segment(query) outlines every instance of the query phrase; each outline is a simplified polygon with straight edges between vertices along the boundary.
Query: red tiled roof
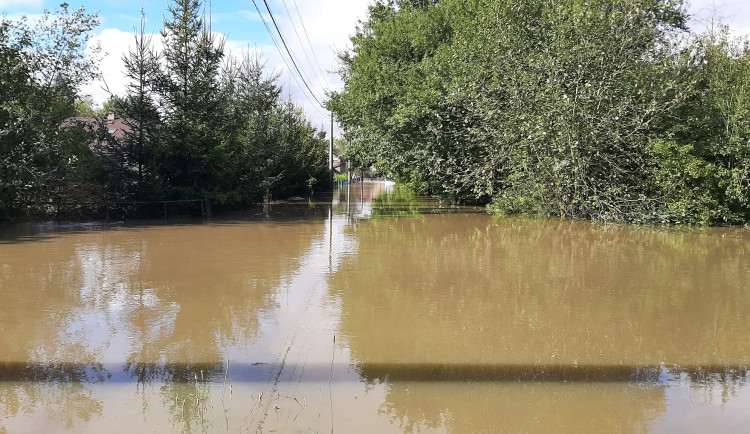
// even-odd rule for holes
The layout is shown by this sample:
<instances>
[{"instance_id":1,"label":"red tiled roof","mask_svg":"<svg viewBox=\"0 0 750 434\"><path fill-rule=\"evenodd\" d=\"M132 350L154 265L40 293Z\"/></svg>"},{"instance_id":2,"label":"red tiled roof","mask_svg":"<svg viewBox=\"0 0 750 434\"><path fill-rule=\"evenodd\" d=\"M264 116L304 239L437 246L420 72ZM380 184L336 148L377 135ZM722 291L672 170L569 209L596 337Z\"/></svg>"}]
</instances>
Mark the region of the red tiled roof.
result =
<instances>
[{"instance_id":1,"label":"red tiled roof","mask_svg":"<svg viewBox=\"0 0 750 434\"><path fill-rule=\"evenodd\" d=\"M64 128L82 124L88 129L92 131L98 131L99 127L103 125L107 128L109 134L118 139L124 138L126 133L132 131L131 126L126 123L125 119L117 118L112 120L89 117L73 117L65 120L61 126Z\"/></svg>"}]
</instances>

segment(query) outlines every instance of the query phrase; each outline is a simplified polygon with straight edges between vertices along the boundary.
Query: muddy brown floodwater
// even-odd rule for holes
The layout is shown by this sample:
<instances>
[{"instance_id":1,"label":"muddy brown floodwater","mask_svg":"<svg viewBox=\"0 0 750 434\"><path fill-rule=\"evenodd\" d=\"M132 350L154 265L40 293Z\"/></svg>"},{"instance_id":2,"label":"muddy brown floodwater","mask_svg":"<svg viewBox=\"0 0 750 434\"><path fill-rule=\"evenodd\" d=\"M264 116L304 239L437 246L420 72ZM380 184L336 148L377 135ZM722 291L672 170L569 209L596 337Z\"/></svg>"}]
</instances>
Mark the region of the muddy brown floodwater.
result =
<instances>
[{"instance_id":1,"label":"muddy brown floodwater","mask_svg":"<svg viewBox=\"0 0 750 434\"><path fill-rule=\"evenodd\" d=\"M743 432L750 426L750 231L746 229L672 229L492 217L478 210L444 207L424 202L371 201L385 187L383 183L366 183L335 194L331 203L281 204L227 221L9 225L0 229L0 433L71 432L81 433L182 432Z\"/></svg>"}]
</instances>

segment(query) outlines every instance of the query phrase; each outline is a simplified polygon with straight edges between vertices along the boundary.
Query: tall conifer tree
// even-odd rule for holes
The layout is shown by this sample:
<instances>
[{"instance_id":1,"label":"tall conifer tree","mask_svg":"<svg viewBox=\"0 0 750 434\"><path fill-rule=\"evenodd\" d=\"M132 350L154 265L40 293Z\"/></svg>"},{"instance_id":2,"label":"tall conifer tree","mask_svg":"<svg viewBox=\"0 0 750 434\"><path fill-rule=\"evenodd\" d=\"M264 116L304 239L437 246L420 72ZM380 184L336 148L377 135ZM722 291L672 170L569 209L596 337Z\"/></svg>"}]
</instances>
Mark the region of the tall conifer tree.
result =
<instances>
[{"instance_id":1,"label":"tall conifer tree","mask_svg":"<svg viewBox=\"0 0 750 434\"><path fill-rule=\"evenodd\" d=\"M165 40L164 63L159 79L159 95L165 116L165 134L161 151L161 169L163 181L173 197L191 198L200 195L205 196L217 192L218 176L223 164L221 145L222 117L226 100L219 84L224 41L215 37L206 25L201 10L201 3L197 0L175 0L168 8L170 17L165 19L162 34Z\"/></svg>"},{"instance_id":2,"label":"tall conifer tree","mask_svg":"<svg viewBox=\"0 0 750 434\"><path fill-rule=\"evenodd\" d=\"M142 10L142 18L140 30L135 33L135 47L123 58L126 74L130 81L127 86L127 93L125 97L117 100L117 110L130 130L126 133L122 149L121 159L128 172L136 174L134 198L143 199L151 195L149 190L153 187L154 159L155 146L158 142L158 131L161 120L154 99L154 88L159 71L159 56L153 48L150 36L145 34L144 26L145 22L145 16Z\"/></svg>"}]
</instances>

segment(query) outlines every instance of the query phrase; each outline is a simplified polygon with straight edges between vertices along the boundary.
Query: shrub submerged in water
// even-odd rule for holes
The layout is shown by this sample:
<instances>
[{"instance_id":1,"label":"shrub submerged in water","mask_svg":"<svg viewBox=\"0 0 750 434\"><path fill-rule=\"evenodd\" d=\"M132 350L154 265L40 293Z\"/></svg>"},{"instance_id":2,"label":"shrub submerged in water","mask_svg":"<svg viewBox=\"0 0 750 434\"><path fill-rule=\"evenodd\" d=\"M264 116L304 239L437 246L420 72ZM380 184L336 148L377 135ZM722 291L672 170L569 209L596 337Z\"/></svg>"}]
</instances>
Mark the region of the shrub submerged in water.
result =
<instances>
[{"instance_id":1,"label":"shrub submerged in water","mask_svg":"<svg viewBox=\"0 0 750 434\"><path fill-rule=\"evenodd\" d=\"M489 204L493 212L641 223L727 224L750 221L750 96L750 57L746 46L725 34L691 35L686 29L687 14L681 1L654 0L622 1L611 0L518 2L487 0L424 2L402 0L376 3L352 40L354 49L340 56L345 89L333 96L331 105L352 143L347 150L351 159L371 163L422 193L432 193L457 201Z\"/></svg>"}]
</instances>

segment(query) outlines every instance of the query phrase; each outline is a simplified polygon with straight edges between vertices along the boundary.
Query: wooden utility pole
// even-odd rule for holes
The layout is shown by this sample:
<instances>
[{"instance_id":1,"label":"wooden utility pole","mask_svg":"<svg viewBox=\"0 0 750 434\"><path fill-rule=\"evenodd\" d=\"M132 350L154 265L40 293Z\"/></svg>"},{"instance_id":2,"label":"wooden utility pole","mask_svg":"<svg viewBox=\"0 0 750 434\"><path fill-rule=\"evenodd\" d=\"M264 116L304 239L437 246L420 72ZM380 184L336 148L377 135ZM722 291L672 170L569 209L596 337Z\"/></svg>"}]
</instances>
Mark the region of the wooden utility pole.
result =
<instances>
[{"instance_id":1,"label":"wooden utility pole","mask_svg":"<svg viewBox=\"0 0 750 434\"><path fill-rule=\"evenodd\" d=\"M332 192L334 189L334 181L333 158L333 151L334 135L333 137L334 131L334 121L332 111L330 116L331 122L330 134L329 153L329 175Z\"/></svg>"}]
</instances>

